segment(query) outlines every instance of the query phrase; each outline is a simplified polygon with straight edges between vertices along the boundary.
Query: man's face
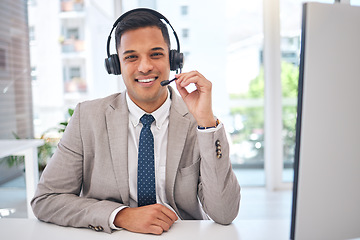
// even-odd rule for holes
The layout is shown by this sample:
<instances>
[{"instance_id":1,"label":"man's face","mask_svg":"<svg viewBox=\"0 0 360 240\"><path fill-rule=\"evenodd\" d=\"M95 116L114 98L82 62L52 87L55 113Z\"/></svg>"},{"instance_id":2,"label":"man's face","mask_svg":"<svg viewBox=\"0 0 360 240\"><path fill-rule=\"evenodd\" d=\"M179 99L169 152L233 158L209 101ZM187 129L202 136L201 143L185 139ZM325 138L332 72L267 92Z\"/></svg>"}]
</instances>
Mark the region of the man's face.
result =
<instances>
[{"instance_id":1,"label":"man's face","mask_svg":"<svg viewBox=\"0 0 360 240\"><path fill-rule=\"evenodd\" d=\"M169 58L169 51L160 29L156 27L145 27L134 30L130 30L124 33L121 37L120 46L118 50L118 54L120 62L122 76L128 92L128 94L132 101L141 108L146 111L153 111L160 107L167 97L167 88L160 85L160 82L169 78L170 69Z\"/></svg>"}]
</instances>

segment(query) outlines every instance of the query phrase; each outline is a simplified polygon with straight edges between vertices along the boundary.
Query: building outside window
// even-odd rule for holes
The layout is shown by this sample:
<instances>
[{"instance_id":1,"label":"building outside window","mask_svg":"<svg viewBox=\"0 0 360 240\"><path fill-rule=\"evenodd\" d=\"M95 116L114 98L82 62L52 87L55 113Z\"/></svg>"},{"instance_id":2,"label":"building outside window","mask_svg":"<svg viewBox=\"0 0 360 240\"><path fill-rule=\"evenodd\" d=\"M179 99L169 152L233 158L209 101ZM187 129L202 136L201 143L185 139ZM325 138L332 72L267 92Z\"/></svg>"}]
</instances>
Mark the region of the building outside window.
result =
<instances>
[{"instance_id":1,"label":"building outside window","mask_svg":"<svg viewBox=\"0 0 360 240\"><path fill-rule=\"evenodd\" d=\"M67 39L75 39L75 40L79 39L79 29L77 28L68 28L67 31Z\"/></svg>"},{"instance_id":2,"label":"building outside window","mask_svg":"<svg viewBox=\"0 0 360 240\"><path fill-rule=\"evenodd\" d=\"M85 93L87 90L87 85L85 80L82 76L82 70L80 66L73 66L64 69L64 84L65 93L76 93L74 92L81 93Z\"/></svg>"},{"instance_id":3,"label":"building outside window","mask_svg":"<svg viewBox=\"0 0 360 240\"><path fill-rule=\"evenodd\" d=\"M78 11L83 11L84 7L84 1L82 0L61 0L61 11L65 12Z\"/></svg>"},{"instance_id":4,"label":"building outside window","mask_svg":"<svg viewBox=\"0 0 360 240\"><path fill-rule=\"evenodd\" d=\"M138 0L138 5L143 7L152 9L156 9L157 5L157 1L155 0Z\"/></svg>"},{"instance_id":5,"label":"building outside window","mask_svg":"<svg viewBox=\"0 0 360 240\"><path fill-rule=\"evenodd\" d=\"M31 77L32 81L36 81L37 79L37 72L36 67L32 67L31 70Z\"/></svg>"},{"instance_id":6,"label":"building outside window","mask_svg":"<svg viewBox=\"0 0 360 240\"><path fill-rule=\"evenodd\" d=\"M29 41L35 41L35 31L34 26L29 26Z\"/></svg>"},{"instance_id":7,"label":"building outside window","mask_svg":"<svg viewBox=\"0 0 360 240\"><path fill-rule=\"evenodd\" d=\"M185 28L183 29L182 30L182 38L185 39L189 38L189 29Z\"/></svg>"},{"instance_id":8,"label":"building outside window","mask_svg":"<svg viewBox=\"0 0 360 240\"><path fill-rule=\"evenodd\" d=\"M181 6L180 10L181 8L181 15L184 16L188 15L188 6Z\"/></svg>"}]
</instances>

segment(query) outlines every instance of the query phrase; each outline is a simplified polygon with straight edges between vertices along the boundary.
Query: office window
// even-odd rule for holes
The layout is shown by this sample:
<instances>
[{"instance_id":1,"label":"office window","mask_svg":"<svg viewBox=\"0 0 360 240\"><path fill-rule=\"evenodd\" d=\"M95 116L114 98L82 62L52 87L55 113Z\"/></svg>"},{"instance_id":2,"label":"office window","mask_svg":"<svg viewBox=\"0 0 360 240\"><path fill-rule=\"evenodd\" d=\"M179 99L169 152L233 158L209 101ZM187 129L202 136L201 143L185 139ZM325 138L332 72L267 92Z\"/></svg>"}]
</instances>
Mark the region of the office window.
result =
<instances>
[{"instance_id":1,"label":"office window","mask_svg":"<svg viewBox=\"0 0 360 240\"><path fill-rule=\"evenodd\" d=\"M184 72L193 70L197 70L213 82L213 104L214 112L225 125L231 140L231 160L242 185L265 185L264 164L264 98L264 75L262 63L263 39L263 0L244 1L230 0L223 4L214 0L178 1L134 0L136 1L122 1L120 5L123 11L136 7L147 7L158 10L168 18L179 36L181 45L181 50L185 56ZM62 52L52 54L52 60L61 59L61 63L49 65L55 73L51 78L42 76L47 71L40 71L41 64L36 65L39 71L37 76L38 82L52 81L58 87L50 90L44 88L41 92L50 91L49 95L62 97L64 85L65 98L64 103L61 107L65 110L65 105L75 104L80 101L105 96L109 93L122 90L122 81L116 82L109 88L108 84L112 81L112 76L99 74L105 72L103 64L93 64L94 59L103 61L107 36L113 22L109 20L107 16L102 14L94 15L98 10L94 4L83 5L86 12L86 19L96 19L96 21L85 21L82 14L77 15L64 19L67 15L58 14L59 2L52 9L44 5L51 5L53 1L38 1L36 10L45 10L53 16L50 25L60 27L54 39L62 35L65 40L73 37L79 40L62 42ZM282 54L284 62L283 75L288 81L287 86L297 87L291 85L296 78L300 44L299 32L301 20L301 0L280 0L281 7ZM294 126L294 110L296 106L294 92L285 87L286 93L284 107L284 125L287 129L285 132L287 145L283 147L285 159L292 159L294 133L290 128ZM39 36L45 31L39 31L39 26L35 26L38 34L35 38L49 38L46 34ZM86 45L92 47L85 49L85 37L99 36L96 40L92 37ZM57 45L51 45L51 41L42 41L51 49L56 49ZM292 161L288 160L286 170L290 173ZM110 27L99 31L98 25ZM67 99L71 96L80 96L85 99L75 98ZM37 58L44 62L48 63L48 59ZM173 49L177 45L171 38ZM192 15L194 8L197 13ZM111 46L115 45L112 38ZM80 92L88 94L75 94Z\"/></svg>"},{"instance_id":2,"label":"office window","mask_svg":"<svg viewBox=\"0 0 360 240\"><path fill-rule=\"evenodd\" d=\"M283 128L283 172L282 176L283 182L293 182L293 168L295 149L295 132L296 122L297 100L297 87L299 71L300 51L301 20L302 18L302 4L307 1L303 0L280 0L280 7L281 43L281 61L282 59L281 72L283 102L282 110L283 122L282 121ZM330 3L334 3L334 0L321 0L317 2Z\"/></svg>"},{"instance_id":3,"label":"office window","mask_svg":"<svg viewBox=\"0 0 360 240\"><path fill-rule=\"evenodd\" d=\"M231 161L235 172L241 186L265 186L264 156L264 135L266 134L264 130L264 75L262 58L263 40L263 0L258 0L247 2L233 0L228 3L232 4L227 7L227 13L226 17L222 19L222 26L226 26L227 34L226 65L226 79L222 81L226 84L227 96L222 96L228 98L228 103L223 105L224 110L228 104L229 112L227 115L221 116L226 125L225 125L231 139ZM216 53L216 48L211 50ZM216 46L216 42L212 45Z\"/></svg>"}]
</instances>

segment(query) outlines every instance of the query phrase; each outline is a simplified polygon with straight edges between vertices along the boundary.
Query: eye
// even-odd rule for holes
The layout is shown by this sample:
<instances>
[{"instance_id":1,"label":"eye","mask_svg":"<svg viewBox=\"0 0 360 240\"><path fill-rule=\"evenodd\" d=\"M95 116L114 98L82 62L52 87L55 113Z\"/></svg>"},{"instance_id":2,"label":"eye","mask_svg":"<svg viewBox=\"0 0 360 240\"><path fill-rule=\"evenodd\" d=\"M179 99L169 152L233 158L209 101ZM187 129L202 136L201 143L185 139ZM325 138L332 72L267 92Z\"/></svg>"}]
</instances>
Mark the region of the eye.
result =
<instances>
[{"instance_id":1,"label":"eye","mask_svg":"<svg viewBox=\"0 0 360 240\"><path fill-rule=\"evenodd\" d=\"M127 57L126 55L124 59L127 61L134 61L138 58L137 57L136 55L128 55Z\"/></svg>"},{"instance_id":2,"label":"eye","mask_svg":"<svg viewBox=\"0 0 360 240\"><path fill-rule=\"evenodd\" d=\"M154 52L156 53L152 53L151 56L151 57L155 58L159 58L163 56L164 56L164 54L160 52Z\"/></svg>"}]
</instances>

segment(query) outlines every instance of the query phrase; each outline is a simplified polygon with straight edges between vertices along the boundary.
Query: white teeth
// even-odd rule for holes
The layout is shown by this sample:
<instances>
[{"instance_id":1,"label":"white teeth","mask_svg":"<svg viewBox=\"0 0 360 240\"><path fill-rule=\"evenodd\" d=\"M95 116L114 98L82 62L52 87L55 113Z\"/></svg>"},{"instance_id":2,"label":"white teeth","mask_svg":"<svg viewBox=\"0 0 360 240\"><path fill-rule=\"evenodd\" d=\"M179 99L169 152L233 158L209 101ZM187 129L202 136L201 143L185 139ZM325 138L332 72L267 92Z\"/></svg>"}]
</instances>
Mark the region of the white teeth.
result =
<instances>
[{"instance_id":1,"label":"white teeth","mask_svg":"<svg viewBox=\"0 0 360 240\"><path fill-rule=\"evenodd\" d=\"M149 79L141 79L143 80L138 79L138 82L145 83L147 83L155 80L155 78L151 78Z\"/></svg>"}]
</instances>

